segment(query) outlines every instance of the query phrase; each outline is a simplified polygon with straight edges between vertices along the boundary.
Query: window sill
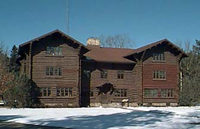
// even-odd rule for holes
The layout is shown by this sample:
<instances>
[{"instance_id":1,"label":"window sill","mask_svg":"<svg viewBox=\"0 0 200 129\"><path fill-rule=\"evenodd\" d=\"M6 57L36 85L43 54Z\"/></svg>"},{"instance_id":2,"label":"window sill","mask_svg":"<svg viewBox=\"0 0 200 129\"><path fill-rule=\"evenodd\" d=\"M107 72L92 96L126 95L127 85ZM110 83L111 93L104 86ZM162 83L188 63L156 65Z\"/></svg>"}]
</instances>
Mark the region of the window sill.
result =
<instances>
[{"instance_id":1,"label":"window sill","mask_svg":"<svg viewBox=\"0 0 200 129\"><path fill-rule=\"evenodd\" d=\"M77 97L73 96L69 97L67 96L55 96L55 98L58 98L63 99L61 98L73 99Z\"/></svg>"},{"instance_id":2,"label":"window sill","mask_svg":"<svg viewBox=\"0 0 200 129\"><path fill-rule=\"evenodd\" d=\"M65 56L61 55L45 55L45 57L58 57L63 58Z\"/></svg>"},{"instance_id":3,"label":"window sill","mask_svg":"<svg viewBox=\"0 0 200 129\"><path fill-rule=\"evenodd\" d=\"M169 98L165 97L166 98L162 97L144 97L144 99L175 99L175 97L167 97Z\"/></svg>"},{"instance_id":4,"label":"window sill","mask_svg":"<svg viewBox=\"0 0 200 129\"><path fill-rule=\"evenodd\" d=\"M64 77L62 76L47 76L44 78L49 79L62 79Z\"/></svg>"},{"instance_id":5,"label":"window sill","mask_svg":"<svg viewBox=\"0 0 200 129\"><path fill-rule=\"evenodd\" d=\"M94 99L96 98L93 96L89 98Z\"/></svg>"},{"instance_id":6,"label":"window sill","mask_svg":"<svg viewBox=\"0 0 200 129\"><path fill-rule=\"evenodd\" d=\"M120 99L127 99L129 97L116 97L116 96L113 98Z\"/></svg>"},{"instance_id":7,"label":"window sill","mask_svg":"<svg viewBox=\"0 0 200 129\"><path fill-rule=\"evenodd\" d=\"M153 79L153 81L166 81L166 79Z\"/></svg>"},{"instance_id":8,"label":"window sill","mask_svg":"<svg viewBox=\"0 0 200 129\"><path fill-rule=\"evenodd\" d=\"M162 61L152 60L153 63L166 63L166 60Z\"/></svg>"}]
</instances>

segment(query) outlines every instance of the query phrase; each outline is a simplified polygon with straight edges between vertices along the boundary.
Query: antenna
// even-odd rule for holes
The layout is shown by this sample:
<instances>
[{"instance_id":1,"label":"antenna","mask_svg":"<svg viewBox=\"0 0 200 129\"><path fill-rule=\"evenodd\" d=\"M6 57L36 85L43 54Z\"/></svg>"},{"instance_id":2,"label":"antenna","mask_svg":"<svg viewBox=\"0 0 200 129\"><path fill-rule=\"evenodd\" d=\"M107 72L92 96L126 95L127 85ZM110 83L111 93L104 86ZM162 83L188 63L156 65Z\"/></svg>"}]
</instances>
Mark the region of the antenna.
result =
<instances>
[{"instance_id":1,"label":"antenna","mask_svg":"<svg viewBox=\"0 0 200 129\"><path fill-rule=\"evenodd\" d=\"M67 32L69 35L70 31L69 22L69 16L70 18L69 13L69 0L66 0L66 6L67 18Z\"/></svg>"}]
</instances>

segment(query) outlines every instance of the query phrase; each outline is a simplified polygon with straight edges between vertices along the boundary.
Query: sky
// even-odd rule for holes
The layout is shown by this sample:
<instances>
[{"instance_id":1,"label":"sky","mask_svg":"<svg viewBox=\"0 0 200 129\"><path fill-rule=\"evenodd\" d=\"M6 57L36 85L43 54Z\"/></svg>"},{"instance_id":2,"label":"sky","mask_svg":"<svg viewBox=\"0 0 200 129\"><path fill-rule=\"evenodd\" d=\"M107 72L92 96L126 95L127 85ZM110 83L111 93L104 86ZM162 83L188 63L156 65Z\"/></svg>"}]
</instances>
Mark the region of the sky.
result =
<instances>
[{"instance_id":1,"label":"sky","mask_svg":"<svg viewBox=\"0 0 200 129\"><path fill-rule=\"evenodd\" d=\"M127 35L134 43L134 48L135 48L166 38L175 43L178 43L187 41L194 43L196 39L200 39L200 0L69 0L69 6L66 0L0 0L0 39L9 49L14 45L18 45L56 29L60 30L71 36L77 40L85 44L87 39L90 37L97 37L101 35L107 36L120 34ZM69 31L67 31L67 7L69 7Z\"/></svg>"}]
</instances>

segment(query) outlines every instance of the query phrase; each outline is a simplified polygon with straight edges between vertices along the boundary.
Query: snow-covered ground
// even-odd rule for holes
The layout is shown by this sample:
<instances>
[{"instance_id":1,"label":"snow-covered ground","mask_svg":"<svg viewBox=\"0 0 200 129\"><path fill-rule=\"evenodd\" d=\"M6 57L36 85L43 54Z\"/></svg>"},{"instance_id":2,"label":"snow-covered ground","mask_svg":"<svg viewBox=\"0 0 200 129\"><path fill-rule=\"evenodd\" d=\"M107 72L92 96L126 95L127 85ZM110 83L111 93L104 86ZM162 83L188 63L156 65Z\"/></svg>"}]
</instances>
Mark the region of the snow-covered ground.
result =
<instances>
[{"instance_id":1,"label":"snow-covered ground","mask_svg":"<svg viewBox=\"0 0 200 129\"><path fill-rule=\"evenodd\" d=\"M119 108L43 108L31 109L27 108L23 109L18 109L0 108L0 120L5 120L9 122L16 122L29 124L40 125L54 126L70 128L83 129L87 128L90 129L107 129L105 128L114 129L118 128L123 129L128 129L132 128L139 129L147 128L152 129L160 128L165 129L187 129L189 128L200 129L200 107L136 107L134 108L123 108L125 109Z\"/></svg>"}]
</instances>

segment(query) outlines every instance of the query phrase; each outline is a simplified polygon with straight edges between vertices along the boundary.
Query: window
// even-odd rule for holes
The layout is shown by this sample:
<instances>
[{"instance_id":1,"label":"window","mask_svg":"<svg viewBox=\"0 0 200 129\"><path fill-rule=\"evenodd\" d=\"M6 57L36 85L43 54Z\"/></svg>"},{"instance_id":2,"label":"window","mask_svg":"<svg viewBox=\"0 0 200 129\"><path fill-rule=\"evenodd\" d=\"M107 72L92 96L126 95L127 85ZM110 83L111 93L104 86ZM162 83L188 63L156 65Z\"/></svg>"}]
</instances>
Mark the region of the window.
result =
<instances>
[{"instance_id":1,"label":"window","mask_svg":"<svg viewBox=\"0 0 200 129\"><path fill-rule=\"evenodd\" d=\"M93 97L94 95L94 89L90 89L90 97Z\"/></svg>"},{"instance_id":2,"label":"window","mask_svg":"<svg viewBox=\"0 0 200 129\"><path fill-rule=\"evenodd\" d=\"M23 72L26 73L26 63L24 63Z\"/></svg>"},{"instance_id":3,"label":"window","mask_svg":"<svg viewBox=\"0 0 200 129\"><path fill-rule=\"evenodd\" d=\"M49 47L49 45L46 49L46 54L56 56L61 56L62 54L62 48L60 47Z\"/></svg>"},{"instance_id":4,"label":"window","mask_svg":"<svg viewBox=\"0 0 200 129\"><path fill-rule=\"evenodd\" d=\"M164 98L172 98L173 96L173 89L161 89L161 97Z\"/></svg>"},{"instance_id":5,"label":"window","mask_svg":"<svg viewBox=\"0 0 200 129\"><path fill-rule=\"evenodd\" d=\"M154 98L158 97L158 89L144 89L144 97L149 98Z\"/></svg>"},{"instance_id":6,"label":"window","mask_svg":"<svg viewBox=\"0 0 200 129\"><path fill-rule=\"evenodd\" d=\"M62 75L62 71L60 67L47 66L46 69L46 75L51 76L55 76L53 75L57 76L61 76Z\"/></svg>"},{"instance_id":7,"label":"window","mask_svg":"<svg viewBox=\"0 0 200 129\"><path fill-rule=\"evenodd\" d=\"M115 92L115 97L127 97L127 89L116 89Z\"/></svg>"},{"instance_id":8,"label":"window","mask_svg":"<svg viewBox=\"0 0 200 129\"><path fill-rule=\"evenodd\" d=\"M164 52L160 52L162 53L153 53L153 61L165 61L165 57Z\"/></svg>"},{"instance_id":9,"label":"window","mask_svg":"<svg viewBox=\"0 0 200 129\"><path fill-rule=\"evenodd\" d=\"M71 97L72 95L72 88L56 88L57 94L55 95L60 96L64 96Z\"/></svg>"},{"instance_id":10,"label":"window","mask_svg":"<svg viewBox=\"0 0 200 129\"><path fill-rule=\"evenodd\" d=\"M44 88L40 88L40 96L51 96L51 88L46 88L42 87Z\"/></svg>"},{"instance_id":11,"label":"window","mask_svg":"<svg viewBox=\"0 0 200 129\"><path fill-rule=\"evenodd\" d=\"M101 73L101 78L107 78L107 71L106 70L102 70Z\"/></svg>"},{"instance_id":12,"label":"window","mask_svg":"<svg viewBox=\"0 0 200 129\"><path fill-rule=\"evenodd\" d=\"M123 79L124 77L124 71L118 71L117 76L118 79Z\"/></svg>"},{"instance_id":13,"label":"window","mask_svg":"<svg viewBox=\"0 0 200 129\"><path fill-rule=\"evenodd\" d=\"M160 80L165 79L166 79L166 72L164 71L157 70L153 72L153 79L162 79Z\"/></svg>"}]
</instances>

